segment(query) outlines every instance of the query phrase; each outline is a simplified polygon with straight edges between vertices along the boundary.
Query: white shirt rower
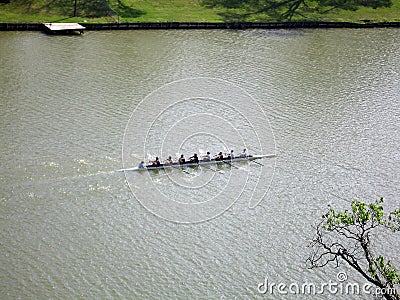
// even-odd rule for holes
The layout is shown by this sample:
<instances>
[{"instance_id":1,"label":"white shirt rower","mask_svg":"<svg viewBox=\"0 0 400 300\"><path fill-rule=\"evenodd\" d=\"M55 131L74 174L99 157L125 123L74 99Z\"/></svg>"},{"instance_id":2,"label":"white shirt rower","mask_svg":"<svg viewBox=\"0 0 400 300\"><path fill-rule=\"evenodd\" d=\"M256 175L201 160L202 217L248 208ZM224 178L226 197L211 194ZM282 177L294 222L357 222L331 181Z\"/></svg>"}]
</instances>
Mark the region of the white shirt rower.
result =
<instances>
[{"instance_id":1,"label":"white shirt rower","mask_svg":"<svg viewBox=\"0 0 400 300\"><path fill-rule=\"evenodd\" d=\"M203 156L203 161L211 161L211 157L210 152L207 152L207 154Z\"/></svg>"},{"instance_id":2,"label":"white shirt rower","mask_svg":"<svg viewBox=\"0 0 400 300\"><path fill-rule=\"evenodd\" d=\"M143 169L144 167L144 161L141 161L138 165L138 167L136 168Z\"/></svg>"},{"instance_id":3,"label":"white shirt rower","mask_svg":"<svg viewBox=\"0 0 400 300\"><path fill-rule=\"evenodd\" d=\"M234 154L234 150L231 150L230 153L230 158L233 159L236 157L235 152Z\"/></svg>"},{"instance_id":4,"label":"white shirt rower","mask_svg":"<svg viewBox=\"0 0 400 300\"><path fill-rule=\"evenodd\" d=\"M173 164L173 161L171 156L170 156L165 160L164 165L169 165Z\"/></svg>"},{"instance_id":5,"label":"white shirt rower","mask_svg":"<svg viewBox=\"0 0 400 300\"><path fill-rule=\"evenodd\" d=\"M243 157L248 157L248 153L246 149L243 149L243 150L240 156Z\"/></svg>"}]
</instances>

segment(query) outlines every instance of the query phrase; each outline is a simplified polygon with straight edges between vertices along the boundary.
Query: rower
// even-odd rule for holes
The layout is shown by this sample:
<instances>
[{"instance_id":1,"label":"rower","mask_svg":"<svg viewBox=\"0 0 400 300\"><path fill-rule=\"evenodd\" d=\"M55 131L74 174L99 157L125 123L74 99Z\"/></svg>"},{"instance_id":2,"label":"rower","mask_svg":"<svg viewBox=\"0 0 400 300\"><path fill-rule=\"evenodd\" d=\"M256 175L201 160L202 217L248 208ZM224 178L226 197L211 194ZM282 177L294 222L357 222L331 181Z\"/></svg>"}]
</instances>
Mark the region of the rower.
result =
<instances>
[{"instance_id":1,"label":"rower","mask_svg":"<svg viewBox=\"0 0 400 300\"><path fill-rule=\"evenodd\" d=\"M152 162L152 166L153 166L157 167L161 165L161 164L158 157L156 157L156 159Z\"/></svg>"},{"instance_id":2,"label":"rower","mask_svg":"<svg viewBox=\"0 0 400 300\"><path fill-rule=\"evenodd\" d=\"M211 161L211 157L210 152L207 152L207 154L203 156L203 161Z\"/></svg>"},{"instance_id":3,"label":"rower","mask_svg":"<svg viewBox=\"0 0 400 300\"><path fill-rule=\"evenodd\" d=\"M173 164L172 158L170 155L165 161L164 163L165 165L169 165Z\"/></svg>"},{"instance_id":4,"label":"rower","mask_svg":"<svg viewBox=\"0 0 400 300\"><path fill-rule=\"evenodd\" d=\"M223 160L223 154L221 151L220 153L216 155L215 159L216 161L220 161Z\"/></svg>"},{"instance_id":5,"label":"rower","mask_svg":"<svg viewBox=\"0 0 400 300\"><path fill-rule=\"evenodd\" d=\"M234 150L231 150L229 155L227 156L231 159L235 159L235 155Z\"/></svg>"},{"instance_id":6,"label":"rower","mask_svg":"<svg viewBox=\"0 0 400 300\"><path fill-rule=\"evenodd\" d=\"M196 153L193 153L195 154L191 157L189 159L191 163L199 163L199 159Z\"/></svg>"},{"instance_id":7,"label":"rower","mask_svg":"<svg viewBox=\"0 0 400 300\"><path fill-rule=\"evenodd\" d=\"M183 154L182 154L179 159L179 161L178 159L179 164L183 165L181 164L185 164L185 159Z\"/></svg>"},{"instance_id":8,"label":"rower","mask_svg":"<svg viewBox=\"0 0 400 300\"><path fill-rule=\"evenodd\" d=\"M144 161L141 161L138 165L137 169L138 168L139 169L143 169L144 167Z\"/></svg>"},{"instance_id":9,"label":"rower","mask_svg":"<svg viewBox=\"0 0 400 300\"><path fill-rule=\"evenodd\" d=\"M248 154L246 149L243 149L243 150L240 156L243 157L248 157Z\"/></svg>"}]
</instances>

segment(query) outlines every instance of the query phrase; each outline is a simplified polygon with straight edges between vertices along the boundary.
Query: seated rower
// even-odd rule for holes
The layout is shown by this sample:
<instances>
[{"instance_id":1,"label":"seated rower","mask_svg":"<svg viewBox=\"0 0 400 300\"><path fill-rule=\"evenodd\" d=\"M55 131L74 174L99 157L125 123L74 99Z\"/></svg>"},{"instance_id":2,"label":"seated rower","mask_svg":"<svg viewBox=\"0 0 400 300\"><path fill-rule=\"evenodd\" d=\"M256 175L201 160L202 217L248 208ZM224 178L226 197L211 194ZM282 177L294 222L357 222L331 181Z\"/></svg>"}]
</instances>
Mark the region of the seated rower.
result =
<instances>
[{"instance_id":1,"label":"seated rower","mask_svg":"<svg viewBox=\"0 0 400 300\"><path fill-rule=\"evenodd\" d=\"M138 167L136 168L143 169L144 167L144 161L141 161L138 165Z\"/></svg>"},{"instance_id":2,"label":"seated rower","mask_svg":"<svg viewBox=\"0 0 400 300\"><path fill-rule=\"evenodd\" d=\"M165 165L169 165L173 164L172 158L170 155L165 161L164 163Z\"/></svg>"},{"instance_id":3,"label":"seated rower","mask_svg":"<svg viewBox=\"0 0 400 300\"><path fill-rule=\"evenodd\" d=\"M158 157L156 157L156 159L152 162L152 166L155 167L157 167L161 165L161 164Z\"/></svg>"},{"instance_id":4,"label":"seated rower","mask_svg":"<svg viewBox=\"0 0 400 300\"><path fill-rule=\"evenodd\" d=\"M198 157L196 153L193 153L195 154L191 157L189 159L191 163L199 163L199 161Z\"/></svg>"},{"instance_id":5,"label":"seated rower","mask_svg":"<svg viewBox=\"0 0 400 300\"><path fill-rule=\"evenodd\" d=\"M218 161L222 161L223 159L223 153L222 152L218 152L220 153L216 155L215 160Z\"/></svg>"},{"instance_id":6,"label":"seated rower","mask_svg":"<svg viewBox=\"0 0 400 300\"><path fill-rule=\"evenodd\" d=\"M211 161L211 157L210 152L207 152L207 154L203 156L203 161Z\"/></svg>"},{"instance_id":7,"label":"seated rower","mask_svg":"<svg viewBox=\"0 0 400 300\"><path fill-rule=\"evenodd\" d=\"M235 154L233 149L232 151L231 149L230 154L228 154L228 158L233 159L237 156Z\"/></svg>"},{"instance_id":8,"label":"seated rower","mask_svg":"<svg viewBox=\"0 0 400 300\"><path fill-rule=\"evenodd\" d=\"M241 152L240 157L248 157L248 154L246 149L243 149L242 154Z\"/></svg>"},{"instance_id":9,"label":"seated rower","mask_svg":"<svg viewBox=\"0 0 400 300\"><path fill-rule=\"evenodd\" d=\"M182 154L179 159L179 161L178 159L179 164L183 165L181 164L185 164L185 159L183 154Z\"/></svg>"}]
</instances>

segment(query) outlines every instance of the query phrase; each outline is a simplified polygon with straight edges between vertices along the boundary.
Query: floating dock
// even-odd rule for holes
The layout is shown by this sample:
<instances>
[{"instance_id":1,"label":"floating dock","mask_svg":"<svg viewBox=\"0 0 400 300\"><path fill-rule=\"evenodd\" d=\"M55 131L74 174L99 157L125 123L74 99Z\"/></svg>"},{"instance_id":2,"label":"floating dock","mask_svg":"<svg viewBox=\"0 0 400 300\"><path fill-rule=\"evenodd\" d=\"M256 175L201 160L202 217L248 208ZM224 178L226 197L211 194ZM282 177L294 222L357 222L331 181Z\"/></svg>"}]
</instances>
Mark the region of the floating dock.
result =
<instances>
[{"instance_id":1,"label":"floating dock","mask_svg":"<svg viewBox=\"0 0 400 300\"><path fill-rule=\"evenodd\" d=\"M53 34L83 34L83 30L87 28L77 23L43 23L46 32Z\"/></svg>"}]
</instances>

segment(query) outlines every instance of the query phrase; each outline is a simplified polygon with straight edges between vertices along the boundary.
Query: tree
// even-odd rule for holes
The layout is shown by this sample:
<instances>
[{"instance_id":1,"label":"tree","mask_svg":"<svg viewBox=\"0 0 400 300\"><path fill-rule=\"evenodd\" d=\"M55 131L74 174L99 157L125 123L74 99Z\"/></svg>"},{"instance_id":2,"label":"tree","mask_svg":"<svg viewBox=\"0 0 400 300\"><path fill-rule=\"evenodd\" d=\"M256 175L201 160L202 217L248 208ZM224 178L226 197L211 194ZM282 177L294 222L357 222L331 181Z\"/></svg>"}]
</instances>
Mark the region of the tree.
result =
<instances>
[{"instance_id":1,"label":"tree","mask_svg":"<svg viewBox=\"0 0 400 300\"><path fill-rule=\"evenodd\" d=\"M322 220L316 228L316 235L310 244L311 252L307 260L309 269L323 267L331 263L335 263L338 267L340 262L345 262L365 278L369 282L381 289L389 292L383 295L387 299L400 299L398 292L396 290L395 285L400 283L400 277L399 273L393 265L392 261L374 253L373 244L371 241L374 232L383 234L386 229L395 233L400 231L400 209L395 210L385 215L383 206L384 200L381 198L373 203L368 204L358 201L352 201L351 210L346 210L343 212L337 212L330 205L328 213L322 216Z\"/></svg>"},{"instance_id":2,"label":"tree","mask_svg":"<svg viewBox=\"0 0 400 300\"><path fill-rule=\"evenodd\" d=\"M76 17L77 15L77 0L74 0L74 10L73 17Z\"/></svg>"},{"instance_id":3,"label":"tree","mask_svg":"<svg viewBox=\"0 0 400 300\"><path fill-rule=\"evenodd\" d=\"M305 19L308 12L313 12L324 13L336 9L352 10L354 11L362 7L370 7L375 9L382 7L390 7L392 4L392 0L308 0L203 0L203 4L210 7L221 7L227 9L224 13L220 13L227 19L245 19L249 16L263 14L278 20L292 20L295 15L298 15Z\"/></svg>"}]
</instances>

